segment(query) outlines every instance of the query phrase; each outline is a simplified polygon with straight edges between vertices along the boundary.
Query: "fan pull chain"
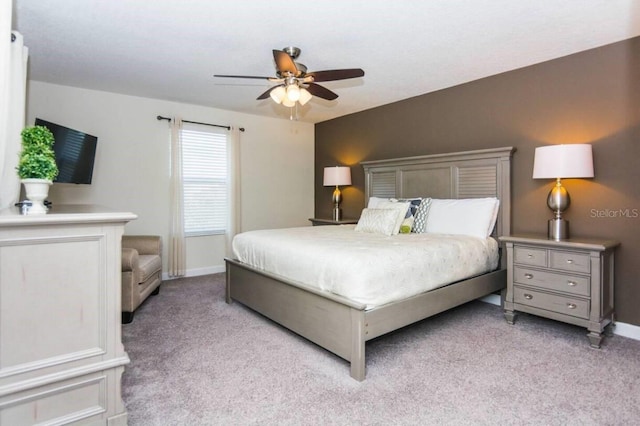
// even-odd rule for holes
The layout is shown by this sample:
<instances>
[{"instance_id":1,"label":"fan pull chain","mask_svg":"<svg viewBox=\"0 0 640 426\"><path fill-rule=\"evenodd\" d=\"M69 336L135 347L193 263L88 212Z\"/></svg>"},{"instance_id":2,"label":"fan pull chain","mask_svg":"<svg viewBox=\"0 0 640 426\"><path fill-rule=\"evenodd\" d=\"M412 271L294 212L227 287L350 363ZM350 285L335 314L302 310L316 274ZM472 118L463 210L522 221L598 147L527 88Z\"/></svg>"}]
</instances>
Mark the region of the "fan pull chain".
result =
<instances>
[{"instance_id":1,"label":"fan pull chain","mask_svg":"<svg viewBox=\"0 0 640 426\"><path fill-rule=\"evenodd\" d=\"M296 102L290 109L290 121L298 121L299 117L298 116L298 103ZM295 118L294 115L294 108L295 110Z\"/></svg>"}]
</instances>

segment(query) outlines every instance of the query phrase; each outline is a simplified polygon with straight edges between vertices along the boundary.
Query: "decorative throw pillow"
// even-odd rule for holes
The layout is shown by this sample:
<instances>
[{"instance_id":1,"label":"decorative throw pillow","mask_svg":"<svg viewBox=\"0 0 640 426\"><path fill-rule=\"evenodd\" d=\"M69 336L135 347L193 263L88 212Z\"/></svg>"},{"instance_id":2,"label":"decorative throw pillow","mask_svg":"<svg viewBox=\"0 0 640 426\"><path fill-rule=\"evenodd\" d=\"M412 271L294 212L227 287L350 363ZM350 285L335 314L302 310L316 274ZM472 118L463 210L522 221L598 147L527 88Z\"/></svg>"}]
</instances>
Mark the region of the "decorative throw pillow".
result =
<instances>
[{"instance_id":1,"label":"decorative throw pillow","mask_svg":"<svg viewBox=\"0 0 640 426\"><path fill-rule=\"evenodd\" d=\"M397 233L396 226L398 214L397 210L391 209L378 209L364 208L359 219L354 231L360 232L377 233L385 235L393 235Z\"/></svg>"},{"instance_id":2,"label":"decorative throw pillow","mask_svg":"<svg viewBox=\"0 0 640 426\"><path fill-rule=\"evenodd\" d=\"M408 202L404 202L388 200L384 200L376 203L376 209L389 209L395 211L397 214L396 226L395 226L393 234L398 234L401 225L406 216L410 203Z\"/></svg>"},{"instance_id":3,"label":"decorative throw pillow","mask_svg":"<svg viewBox=\"0 0 640 426\"><path fill-rule=\"evenodd\" d=\"M414 221L412 229L412 233L426 233L426 223L428 215L431 202L431 198L424 198L418 207L414 217Z\"/></svg>"},{"instance_id":4,"label":"decorative throw pillow","mask_svg":"<svg viewBox=\"0 0 640 426\"><path fill-rule=\"evenodd\" d=\"M397 199L393 199L392 197L391 201L408 202L410 203L409 208L405 217L406 218L408 218L415 215L420 204L422 200L422 198L415 198Z\"/></svg>"},{"instance_id":5,"label":"decorative throw pillow","mask_svg":"<svg viewBox=\"0 0 640 426\"><path fill-rule=\"evenodd\" d=\"M404 219L400 227L399 233L403 234L407 234L412 232L412 229L414 221L414 216L412 215Z\"/></svg>"}]
</instances>

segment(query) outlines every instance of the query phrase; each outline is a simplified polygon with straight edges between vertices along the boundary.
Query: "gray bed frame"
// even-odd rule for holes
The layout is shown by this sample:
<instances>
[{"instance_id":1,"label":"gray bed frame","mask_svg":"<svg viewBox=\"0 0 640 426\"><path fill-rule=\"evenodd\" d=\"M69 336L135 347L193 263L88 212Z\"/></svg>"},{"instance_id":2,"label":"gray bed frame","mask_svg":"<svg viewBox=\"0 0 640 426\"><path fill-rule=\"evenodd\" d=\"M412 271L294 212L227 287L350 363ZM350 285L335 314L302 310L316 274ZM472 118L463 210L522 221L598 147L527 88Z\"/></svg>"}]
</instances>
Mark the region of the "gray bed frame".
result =
<instances>
[{"instance_id":1,"label":"gray bed frame","mask_svg":"<svg viewBox=\"0 0 640 426\"><path fill-rule=\"evenodd\" d=\"M465 303L506 288L506 271L503 263L498 270L458 282L402 300L367 310L364 305L328 292L322 291L255 268L233 259L226 259L226 303L237 301L350 362L350 375L359 382L365 379L365 343L372 339ZM413 197L454 198L496 197L500 199L500 210L494 232L495 236L510 235L511 159L514 147L500 148L364 162L366 201L370 196L405 198Z\"/></svg>"}]
</instances>

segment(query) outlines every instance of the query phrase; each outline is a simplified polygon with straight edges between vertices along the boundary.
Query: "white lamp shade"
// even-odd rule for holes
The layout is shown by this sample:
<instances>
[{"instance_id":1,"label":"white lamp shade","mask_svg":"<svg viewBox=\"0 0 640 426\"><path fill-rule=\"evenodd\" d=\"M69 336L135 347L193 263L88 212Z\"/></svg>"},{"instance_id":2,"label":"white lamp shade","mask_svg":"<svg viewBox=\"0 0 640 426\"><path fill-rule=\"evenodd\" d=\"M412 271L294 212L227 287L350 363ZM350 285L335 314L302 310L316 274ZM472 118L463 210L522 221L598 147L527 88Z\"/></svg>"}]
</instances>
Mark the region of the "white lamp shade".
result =
<instances>
[{"instance_id":1,"label":"white lamp shade","mask_svg":"<svg viewBox=\"0 0 640 426\"><path fill-rule=\"evenodd\" d=\"M285 97L286 95L286 91L284 87L282 86L278 86L270 92L270 96L276 103L280 104Z\"/></svg>"},{"instance_id":2,"label":"white lamp shade","mask_svg":"<svg viewBox=\"0 0 640 426\"><path fill-rule=\"evenodd\" d=\"M533 179L579 178L594 178L594 173L592 151L592 146L589 144L565 144L540 147L536 148L534 158Z\"/></svg>"},{"instance_id":3,"label":"white lamp shade","mask_svg":"<svg viewBox=\"0 0 640 426\"><path fill-rule=\"evenodd\" d=\"M285 96L282 101L282 105L286 107L292 107L295 105L295 101L291 101L287 96Z\"/></svg>"},{"instance_id":4,"label":"white lamp shade","mask_svg":"<svg viewBox=\"0 0 640 426\"><path fill-rule=\"evenodd\" d=\"M302 105L305 105L308 101L312 99L312 96L309 91L304 88L301 88L300 91L300 98L298 102Z\"/></svg>"},{"instance_id":5,"label":"white lamp shade","mask_svg":"<svg viewBox=\"0 0 640 426\"><path fill-rule=\"evenodd\" d=\"M324 167L324 174L323 185L326 186L351 185L351 177L350 168L345 166L337 166L333 167Z\"/></svg>"},{"instance_id":6,"label":"white lamp shade","mask_svg":"<svg viewBox=\"0 0 640 426\"><path fill-rule=\"evenodd\" d=\"M295 84L293 84L288 86L286 90L287 96L287 98L291 101L295 102L299 100L300 98L300 88Z\"/></svg>"}]
</instances>

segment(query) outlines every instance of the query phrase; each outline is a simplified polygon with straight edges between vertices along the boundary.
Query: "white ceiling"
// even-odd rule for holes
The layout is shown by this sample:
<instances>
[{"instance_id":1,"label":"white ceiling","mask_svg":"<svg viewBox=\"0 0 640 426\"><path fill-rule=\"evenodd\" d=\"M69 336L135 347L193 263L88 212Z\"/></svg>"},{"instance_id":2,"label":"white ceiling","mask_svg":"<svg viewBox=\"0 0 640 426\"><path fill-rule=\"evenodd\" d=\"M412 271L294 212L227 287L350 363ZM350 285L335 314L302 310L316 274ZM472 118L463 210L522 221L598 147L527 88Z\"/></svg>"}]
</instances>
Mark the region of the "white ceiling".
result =
<instances>
[{"instance_id":1,"label":"white ceiling","mask_svg":"<svg viewBox=\"0 0 640 426\"><path fill-rule=\"evenodd\" d=\"M247 113L288 119L290 111L268 99L257 102L256 97L270 87L269 81L213 78L213 74L274 76L273 50L293 45L303 49L299 61L311 71L342 68L363 68L365 77L321 84L337 93L340 97L332 102L315 98L299 111L299 120L315 123L622 40L640 35L640 0L325 0L313 2L270 2L262 0L109 0L14 0L14 28L22 33L29 51L30 79L65 85L201 105Z\"/></svg>"}]
</instances>

